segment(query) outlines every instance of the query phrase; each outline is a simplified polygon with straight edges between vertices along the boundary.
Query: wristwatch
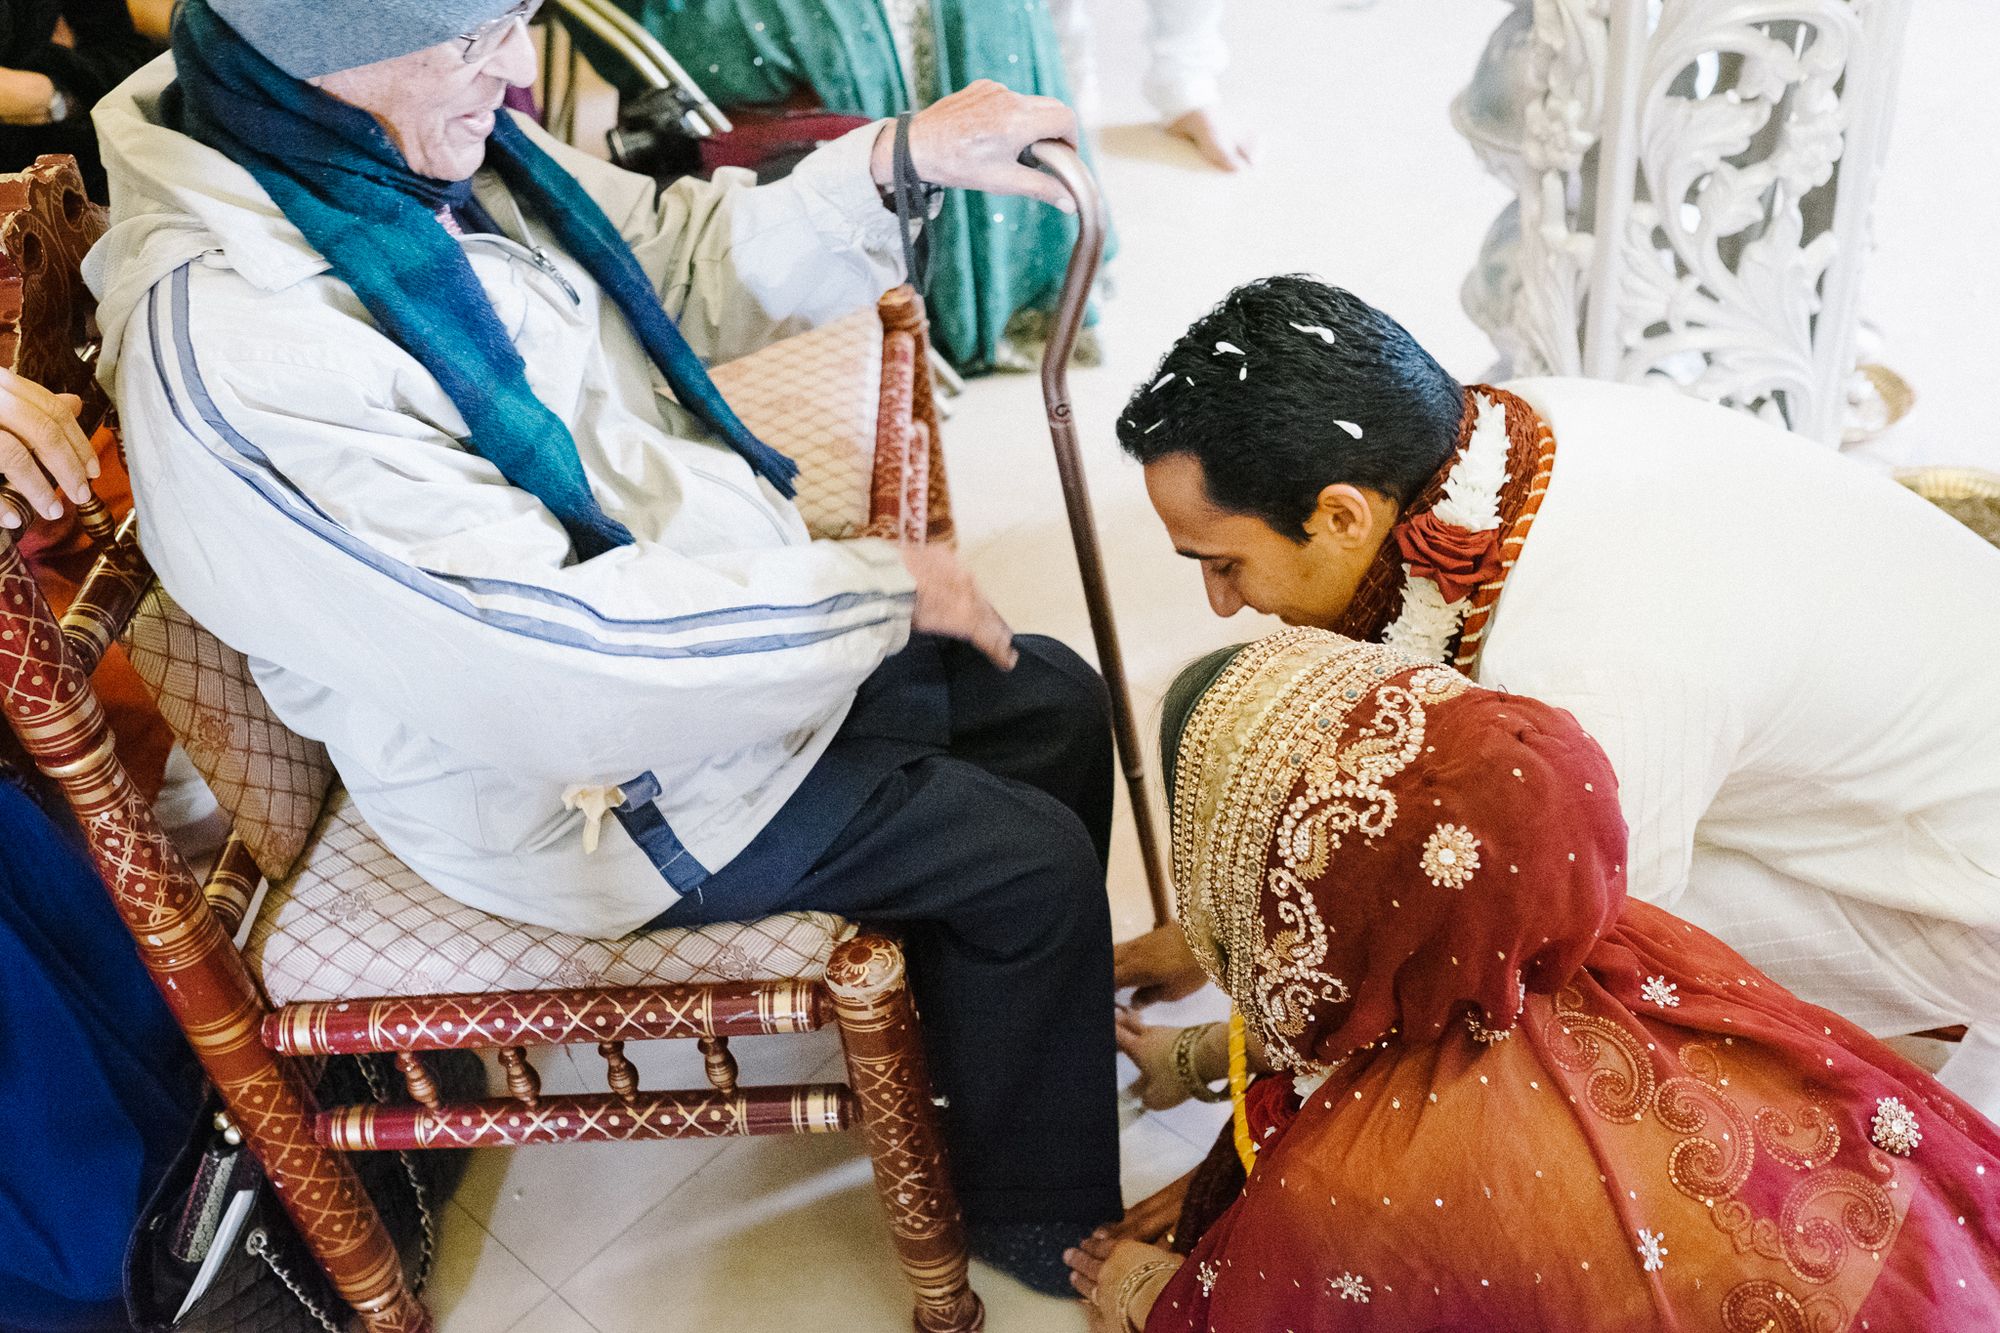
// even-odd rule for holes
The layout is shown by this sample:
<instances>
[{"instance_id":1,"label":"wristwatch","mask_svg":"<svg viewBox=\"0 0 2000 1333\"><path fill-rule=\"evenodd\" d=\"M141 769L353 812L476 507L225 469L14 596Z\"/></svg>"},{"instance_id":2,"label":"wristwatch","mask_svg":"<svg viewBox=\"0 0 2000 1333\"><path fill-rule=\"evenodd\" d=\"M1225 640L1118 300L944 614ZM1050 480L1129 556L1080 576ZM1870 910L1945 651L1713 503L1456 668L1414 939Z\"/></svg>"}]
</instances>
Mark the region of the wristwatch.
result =
<instances>
[{"instance_id":1,"label":"wristwatch","mask_svg":"<svg viewBox=\"0 0 2000 1333\"><path fill-rule=\"evenodd\" d=\"M52 91L49 99L47 115L49 123L58 123L68 120L77 108L74 99L58 84L52 84Z\"/></svg>"}]
</instances>

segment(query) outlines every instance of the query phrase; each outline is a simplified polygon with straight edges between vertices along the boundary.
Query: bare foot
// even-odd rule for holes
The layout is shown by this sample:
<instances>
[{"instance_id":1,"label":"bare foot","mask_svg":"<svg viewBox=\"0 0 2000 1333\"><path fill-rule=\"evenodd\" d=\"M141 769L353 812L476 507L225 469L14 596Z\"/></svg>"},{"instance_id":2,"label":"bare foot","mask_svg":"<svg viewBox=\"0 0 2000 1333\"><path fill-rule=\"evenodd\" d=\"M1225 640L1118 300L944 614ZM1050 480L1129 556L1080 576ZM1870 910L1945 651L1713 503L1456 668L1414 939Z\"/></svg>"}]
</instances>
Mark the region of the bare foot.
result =
<instances>
[{"instance_id":1,"label":"bare foot","mask_svg":"<svg viewBox=\"0 0 2000 1333\"><path fill-rule=\"evenodd\" d=\"M1243 171L1253 165L1257 146L1255 134L1236 129L1219 107L1204 107L1185 113L1166 125L1167 132L1192 144L1212 166L1227 172Z\"/></svg>"}]
</instances>

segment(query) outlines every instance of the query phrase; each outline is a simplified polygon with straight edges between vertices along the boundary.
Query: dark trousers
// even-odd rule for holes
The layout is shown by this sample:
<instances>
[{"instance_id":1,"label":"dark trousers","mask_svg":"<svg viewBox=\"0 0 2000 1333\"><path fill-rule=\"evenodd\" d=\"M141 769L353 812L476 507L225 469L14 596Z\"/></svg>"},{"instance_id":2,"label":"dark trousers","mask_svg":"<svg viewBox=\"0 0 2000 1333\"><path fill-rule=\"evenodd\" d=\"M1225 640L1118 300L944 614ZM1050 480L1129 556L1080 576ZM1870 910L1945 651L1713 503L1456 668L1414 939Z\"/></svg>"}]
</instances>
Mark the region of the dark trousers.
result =
<instances>
[{"instance_id":1,"label":"dark trousers","mask_svg":"<svg viewBox=\"0 0 2000 1333\"><path fill-rule=\"evenodd\" d=\"M744 854L658 920L665 927L815 908L891 928L904 941L936 1091L948 1101L942 1116L953 1170L968 1217L975 1222L1061 1221L1086 1228L1120 1215L1112 1005L1111 929L1104 876L1112 813L1112 748L1104 683L1074 652L1051 640L1023 636L1018 667L1004 674L963 644L921 638L877 672L810 780Z\"/></svg>"}]
</instances>

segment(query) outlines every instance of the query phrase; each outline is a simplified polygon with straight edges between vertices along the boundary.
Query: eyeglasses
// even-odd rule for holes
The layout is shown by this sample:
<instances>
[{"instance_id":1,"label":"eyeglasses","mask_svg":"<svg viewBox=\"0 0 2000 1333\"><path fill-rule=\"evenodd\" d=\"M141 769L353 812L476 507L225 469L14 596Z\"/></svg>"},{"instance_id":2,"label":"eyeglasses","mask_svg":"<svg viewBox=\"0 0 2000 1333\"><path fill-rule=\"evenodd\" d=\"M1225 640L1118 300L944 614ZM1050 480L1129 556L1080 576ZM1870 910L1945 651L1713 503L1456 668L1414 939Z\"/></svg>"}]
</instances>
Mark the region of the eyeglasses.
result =
<instances>
[{"instance_id":1,"label":"eyeglasses","mask_svg":"<svg viewBox=\"0 0 2000 1333\"><path fill-rule=\"evenodd\" d=\"M479 63L495 54L511 36L517 24L524 28L533 22L544 0L521 0L503 14L484 23L469 33L461 34L459 40L464 43L463 59L469 64Z\"/></svg>"}]
</instances>

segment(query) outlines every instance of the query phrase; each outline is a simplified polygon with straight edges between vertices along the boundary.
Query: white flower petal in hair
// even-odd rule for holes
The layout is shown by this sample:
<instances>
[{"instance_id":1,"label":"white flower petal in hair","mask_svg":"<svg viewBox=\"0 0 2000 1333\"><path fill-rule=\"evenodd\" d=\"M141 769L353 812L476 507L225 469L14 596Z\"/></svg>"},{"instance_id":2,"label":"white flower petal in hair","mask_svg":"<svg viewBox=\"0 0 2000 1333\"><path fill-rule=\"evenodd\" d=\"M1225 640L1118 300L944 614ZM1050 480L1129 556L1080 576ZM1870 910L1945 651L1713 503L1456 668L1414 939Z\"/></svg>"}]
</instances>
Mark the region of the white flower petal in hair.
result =
<instances>
[{"instance_id":1,"label":"white flower petal in hair","mask_svg":"<svg viewBox=\"0 0 2000 1333\"><path fill-rule=\"evenodd\" d=\"M1242 356L1247 355L1243 350L1232 343L1225 341L1218 341L1215 345L1215 350L1214 354L1219 355L1228 354Z\"/></svg>"},{"instance_id":2,"label":"white flower petal in hair","mask_svg":"<svg viewBox=\"0 0 2000 1333\"><path fill-rule=\"evenodd\" d=\"M1247 363L1239 369L1239 382L1247 380L1248 369Z\"/></svg>"},{"instance_id":3,"label":"white flower petal in hair","mask_svg":"<svg viewBox=\"0 0 2000 1333\"><path fill-rule=\"evenodd\" d=\"M1362 427L1352 422L1336 419L1334 425L1343 430L1356 440L1362 438L1364 433Z\"/></svg>"},{"instance_id":4,"label":"white flower petal in hair","mask_svg":"<svg viewBox=\"0 0 2000 1333\"><path fill-rule=\"evenodd\" d=\"M1433 511L1443 521L1472 533L1498 529L1501 492L1507 480L1508 445L1504 405L1481 396L1468 447L1445 481L1444 496ZM1448 650L1472 607L1470 596L1448 604L1435 580L1413 576L1405 564L1404 600L1398 617L1385 629L1382 642L1429 661L1446 662Z\"/></svg>"},{"instance_id":5,"label":"white flower petal in hair","mask_svg":"<svg viewBox=\"0 0 2000 1333\"><path fill-rule=\"evenodd\" d=\"M1149 392L1156 392L1170 383L1177 377L1174 374L1170 373L1163 376L1152 385Z\"/></svg>"},{"instance_id":6,"label":"white flower petal in hair","mask_svg":"<svg viewBox=\"0 0 2000 1333\"><path fill-rule=\"evenodd\" d=\"M1329 345L1333 345L1337 340L1333 331L1322 326L1302 324L1291 321L1290 326L1296 331L1317 336Z\"/></svg>"}]
</instances>

